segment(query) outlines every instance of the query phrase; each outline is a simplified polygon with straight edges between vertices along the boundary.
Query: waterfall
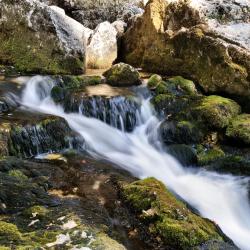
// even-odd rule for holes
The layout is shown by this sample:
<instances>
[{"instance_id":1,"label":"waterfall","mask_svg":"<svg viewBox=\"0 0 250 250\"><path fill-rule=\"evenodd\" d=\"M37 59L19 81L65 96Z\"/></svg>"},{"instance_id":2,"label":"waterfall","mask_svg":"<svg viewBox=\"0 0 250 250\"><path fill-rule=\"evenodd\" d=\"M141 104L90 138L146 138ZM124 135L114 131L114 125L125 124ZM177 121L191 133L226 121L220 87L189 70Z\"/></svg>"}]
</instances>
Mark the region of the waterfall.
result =
<instances>
[{"instance_id":1,"label":"waterfall","mask_svg":"<svg viewBox=\"0 0 250 250\"><path fill-rule=\"evenodd\" d=\"M127 133L110 126L97 119L89 118L77 113L65 113L62 107L55 104L48 95L44 95L51 87L51 83L45 79L40 77L33 77L27 84L22 97L22 104L31 109L41 112L48 113L62 117L68 122L69 126L83 137L88 145L88 149L90 153L99 158L108 160L118 165L138 178L143 178L152 176L164 182L166 186L198 210L202 216L211 219L220 226L224 233L230 237L241 249L250 250L250 206L248 200L248 194L246 186L248 180L246 179L229 175L222 175L212 172L208 172L201 169L188 168L184 168L171 156L164 152L159 142L156 131L159 121L154 115L151 109L149 100L143 99L140 115L141 123L136 127L132 133ZM41 90L41 81L43 82Z\"/></svg>"}]
</instances>

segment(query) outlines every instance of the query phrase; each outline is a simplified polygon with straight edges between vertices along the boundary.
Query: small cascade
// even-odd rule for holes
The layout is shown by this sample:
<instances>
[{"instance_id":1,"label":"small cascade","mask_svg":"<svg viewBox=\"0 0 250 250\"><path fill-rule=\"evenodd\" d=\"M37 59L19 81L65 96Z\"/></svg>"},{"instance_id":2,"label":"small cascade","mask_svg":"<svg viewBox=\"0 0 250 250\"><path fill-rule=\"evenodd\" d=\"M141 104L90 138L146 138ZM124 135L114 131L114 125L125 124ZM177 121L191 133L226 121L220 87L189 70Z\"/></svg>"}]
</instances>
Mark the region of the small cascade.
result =
<instances>
[{"instance_id":1,"label":"small cascade","mask_svg":"<svg viewBox=\"0 0 250 250\"><path fill-rule=\"evenodd\" d=\"M132 133L127 133L110 126L99 120L84 116L84 108L81 109L82 114L76 113L65 113L64 108L54 103L48 95L43 100L36 88L37 84L33 78L27 85L22 98L22 104L32 109L39 112L52 114L64 118L68 123L71 128L84 138L88 152L96 157L107 160L114 163L139 178L154 177L162 181L179 196L197 210L202 216L210 219L216 222L227 236L229 236L241 249L250 250L250 209L247 186L249 179L236 177L228 175L223 175L199 169L195 169L191 167L185 168L171 156L165 152L160 143L155 132L156 128L159 124L159 120L155 117L150 107L150 101L143 99L140 110L138 126L134 129ZM92 102L95 109L105 103ZM49 85L44 82L44 89Z\"/></svg>"},{"instance_id":2,"label":"small cascade","mask_svg":"<svg viewBox=\"0 0 250 250\"><path fill-rule=\"evenodd\" d=\"M91 96L87 97L83 97L80 101L73 98L64 106L65 112L69 113L70 112L78 112L83 115L87 117L95 118L104 122L118 129L131 132L138 124L138 113L140 113L140 104L134 100L136 98L130 98L121 96L109 97L111 98L100 96Z\"/></svg>"},{"instance_id":3,"label":"small cascade","mask_svg":"<svg viewBox=\"0 0 250 250\"><path fill-rule=\"evenodd\" d=\"M8 139L9 155L21 156L27 158L40 154L49 152L53 152L61 150L67 148L71 145L74 145L73 138L71 135L71 131L68 125L64 119L51 116L53 117L47 117L41 120L35 121L30 121L26 124L11 124L8 134L9 141Z\"/></svg>"}]
</instances>

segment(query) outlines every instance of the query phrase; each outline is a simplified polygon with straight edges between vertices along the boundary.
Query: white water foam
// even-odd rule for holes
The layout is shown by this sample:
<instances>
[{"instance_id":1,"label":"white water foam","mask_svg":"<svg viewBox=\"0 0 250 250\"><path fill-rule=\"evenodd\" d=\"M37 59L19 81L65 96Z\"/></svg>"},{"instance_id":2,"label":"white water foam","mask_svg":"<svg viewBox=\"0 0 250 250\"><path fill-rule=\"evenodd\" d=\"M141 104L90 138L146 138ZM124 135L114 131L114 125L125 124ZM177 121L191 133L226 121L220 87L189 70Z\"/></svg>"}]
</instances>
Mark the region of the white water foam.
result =
<instances>
[{"instance_id":1,"label":"white water foam","mask_svg":"<svg viewBox=\"0 0 250 250\"><path fill-rule=\"evenodd\" d=\"M155 129L159 123L158 119L154 116L148 100L143 100L141 116L141 124L131 133L122 132L96 119L83 117L81 114L66 114L60 106L55 105L49 96L45 96L44 93L48 94L51 88L51 82L39 76L35 76L27 84L22 97L22 101L23 105L37 111L60 116L66 119L71 128L83 136L90 148L90 152L97 157L104 158L118 165L135 176L141 178L150 177L154 177L164 182L167 186L199 211L201 215L214 221L220 226L224 233L230 237L240 249L250 250L250 208L248 200L248 194L246 186L246 179L189 168L184 168L172 157L163 151L157 138L157 134ZM156 143L159 147L154 147Z\"/></svg>"}]
</instances>

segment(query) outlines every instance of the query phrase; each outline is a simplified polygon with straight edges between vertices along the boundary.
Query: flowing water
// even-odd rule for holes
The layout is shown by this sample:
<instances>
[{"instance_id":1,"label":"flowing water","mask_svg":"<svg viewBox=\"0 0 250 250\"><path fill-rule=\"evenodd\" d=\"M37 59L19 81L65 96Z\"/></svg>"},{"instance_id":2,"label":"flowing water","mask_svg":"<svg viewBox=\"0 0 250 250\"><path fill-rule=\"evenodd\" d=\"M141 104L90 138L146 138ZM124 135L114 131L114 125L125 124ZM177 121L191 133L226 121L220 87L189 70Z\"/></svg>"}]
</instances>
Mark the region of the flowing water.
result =
<instances>
[{"instance_id":1,"label":"flowing water","mask_svg":"<svg viewBox=\"0 0 250 250\"><path fill-rule=\"evenodd\" d=\"M88 146L88 151L96 157L108 160L117 164L122 168L128 171L136 177L143 178L152 176L164 182L168 188L172 190L200 212L201 215L214 221L220 226L224 233L230 237L241 249L250 250L250 206L248 200L248 194L246 184L247 180L242 178L219 174L191 168L184 168L172 157L163 151L157 136L157 128L160 122L154 115L148 99L142 99L142 103L141 112L138 118L140 122L132 133L127 133L110 126L94 118L89 118L77 113L65 113L62 107L56 105L51 99L49 95L52 84L48 79L36 76L28 82L23 92L21 101L23 106L40 112L52 114L65 118L72 129L81 135L85 140Z\"/></svg>"}]
</instances>

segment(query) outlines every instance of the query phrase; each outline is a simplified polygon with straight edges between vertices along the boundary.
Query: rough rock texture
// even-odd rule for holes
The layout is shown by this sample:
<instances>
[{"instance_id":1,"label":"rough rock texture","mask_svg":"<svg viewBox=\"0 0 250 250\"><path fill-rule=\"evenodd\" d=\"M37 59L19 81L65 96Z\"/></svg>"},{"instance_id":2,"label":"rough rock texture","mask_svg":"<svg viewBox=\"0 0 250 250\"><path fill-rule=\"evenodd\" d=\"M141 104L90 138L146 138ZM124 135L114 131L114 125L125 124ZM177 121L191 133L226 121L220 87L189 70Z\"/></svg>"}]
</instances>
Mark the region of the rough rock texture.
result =
<instances>
[{"instance_id":1,"label":"rough rock texture","mask_svg":"<svg viewBox=\"0 0 250 250\"><path fill-rule=\"evenodd\" d=\"M20 113L14 113L14 118L3 117L3 118L0 122L0 157L3 156L12 155L22 157L31 157L35 155L52 151L58 151L63 149L69 147L69 143L73 141L71 130L65 120L61 118L52 116L39 115Z\"/></svg>"},{"instance_id":2,"label":"rough rock texture","mask_svg":"<svg viewBox=\"0 0 250 250\"><path fill-rule=\"evenodd\" d=\"M98 24L105 21L113 22L119 19L128 22L130 18L135 15L144 13L141 7L143 7L143 1L139 0L99 0L95 1L91 0L50 0L51 4L57 5L66 10L66 13L81 23L88 28L95 29Z\"/></svg>"},{"instance_id":3,"label":"rough rock texture","mask_svg":"<svg viewBox=\"0 0 250 250\"><path fill-rule=\"evenodd\" d=\"M43 3L36 0L13 1L1 0L0 3L0 64L14 65L18 71L30 73L34 72L54 74L60 73L65 74L79 74L84 72L85 68L85 55L84 34L89 32L85 27L69 17L65 15L64 10L54 6L50 7Z\"/></svg>"},{"instance_id":4,"label":"rough rock texture","mask_svg":"<svg viewBox=\"0 0 250 250\"><path fill-rule=\"evenodd\" d=\"M151 0L147 6L144 15L138 18L134 24L125 34L121 51L123 55L122 59L129 64L139 67L152 72L157 72L165 74L182 75L194 80L207 92L221 92L232 95L232 94L248 98L250 91L250 81L249 77L250 69L250 53L244 43L237 43L230 40L221 33L216 32L208 23L202 14L187 3L179 1ZM249 44L250 39L247 40Z\"/></svg>"},{"instance_id":5,"label":"rough rock texture","mask_svg":"<svg viewBox=\"0 0 250 250\"><path fill-rule=\"evenodd\" d=\"M115 27L108 22L107 21L98 25L94 31L89 39L89 42L87 46L87 67L90 68L95 68L99 69L103 68L106 69L112 66L112 64L115 60L117 57L117 33L118 33Z\"/></svg>"},{"instance_id":6,"label":"rough rock texture","mask_svg":"<svg viewBox=\"0 0 250 250\"><path fill-rule=\"evenodd\" d=\"M231 121L227 129L226 134L229 138L234 139L234 140L244 144L250 145L250 114L244 114L237 116L233 119Z\"/></svg>"},{"instance_id":7,"label":"rough rock texture","mask_svg":"<svg viewBox=\"0 0 250 250\"><path fill-rule=\"evenodd\" d=\"M153 178L149 178L144 180L132 183L123 187L122 192L124 198L127 203L136 213L138 219L146 228L151 235L157 238L158 242L162 242L163 250L167 245L167 249L202 249L201 245L211 240L217 240L224 244L223 242L225 239L215 224L194 214L187 208L185 204L175 198L165 187L162 183Z\"/></svg>"},{"instance_id":8,"label":"rough rock texture","mask_svg":"<svg viewBox=\"0 0 250 250\"><path fill-rule=\"evenodd\" d=\"M109 70L108 70L103 74L106 78L106 82L112 86L118 86L116 87L127 86L137 85L141 84L140 75L138 71L130 65L122 63L121 63L113 65Z\"/></svg>"}]
</instances>

